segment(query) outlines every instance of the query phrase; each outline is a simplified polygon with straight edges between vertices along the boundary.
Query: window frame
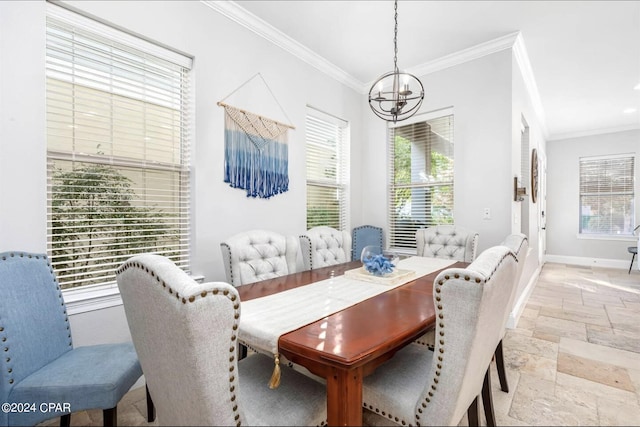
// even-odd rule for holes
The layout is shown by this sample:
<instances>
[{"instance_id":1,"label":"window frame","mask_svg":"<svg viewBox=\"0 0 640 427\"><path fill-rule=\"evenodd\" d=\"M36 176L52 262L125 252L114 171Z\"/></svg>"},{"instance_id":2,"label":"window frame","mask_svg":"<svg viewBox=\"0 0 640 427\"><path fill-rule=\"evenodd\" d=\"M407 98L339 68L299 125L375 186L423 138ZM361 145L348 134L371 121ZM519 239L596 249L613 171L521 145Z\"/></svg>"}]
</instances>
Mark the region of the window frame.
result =
<instances>
[{"instance_id":1,"label":"window frame","mask_svg":"<svg viewBox=\"0 0 640 427\"><path fill-rule=\"evenodd\" d=\"M306 167L305 178L305 184L307 196L306 202L306 218L305 222L307 229L315 226L326 225L344 231L350 232L350 187L349 183L350 169L350 125L348 121L307 104L305 119L305 163ZM330 179L320 179L309 176L310 164L310 145L315 143L310 139L311 133L309 129L310 125L310 118L327 126L333 126L339 135L335 155L336 161L333 165L336 171L335 181ZM309 186L322 187L334 190L339 193L338 202L338 227L333 223L309 224Z\"/></svg>"},{"instance_id":2,"label":"window frame","mask_svg":"<svg viewBox=\"0 0 640 427\"><path fill-rule=\"evenodd\" d=\"M189 70L193 70L191 57L183 53L98 21L58 5L47 3L46 16L65 23L79 29L93 33L117 43L125 45L179 65ZM121 305L122 301L117 284L113 282L68 288L62 290L67 308L68 314L72 315ZM190 269L192 233L191 224L191 206L193 202L190 192L193 187L193 177L189 152L195 129L195 122L189 119L183 127L184 139L182 143L182 150L187 150L182 168L186 190L186 207L181 208L181 215L186 215L187 221L186 231L181 239L186 239L188 246L186 254L187 269ZM193 85L182 91L185 96L180 108L184 116L193 117L195 102L193 95ZM51 187L48 183L47 193L49 218L51 214ZM64 158L47 147L47 165L52 155ZM48 231L47 243L48 247L48 254L51 255L51 231ZM203 281L203 276L191 276L198 281ZM47 228L50 228L50 219L47 219ZM51 178L48 171L47 176L50 183ZM73 158L73 153L68 156Z\"/></svg>"},{"instance_id":3,"label":"window frame","mask_svg":"<svg viewBox=\"0 0 640 427\"><path fill-rule=\"evenodd\" d=\"M407 120L395 123L388 123L387 131L387 224L388 236L385 243L386 249L401 254L412 255L416 255L415 242L415 232L413 236L414 241L412 246L403 246L393 245L396 240L402 240L402 237L394 238L394 234L397 227L394 222L396 218L395 207L394 190L396 186L394 181L395 175L395 140L394 142L395 129L403 127L449 117L451 121L450 138L452 146L450 159L453 164L450 181L436 186L439 187L444 187L448 185L452 188L449 196L451 200L451 223L455 222L454 212L455 180L455 116L453 107L448 107L438 110L417 114ZM409 188L426 188L425 183L409 183L411 184L400 185ZM441 224L436 222L425 225L430 226ZM425 212L428 206L425 205ZM407 234L404 239L408 238Z\"/></svg>"},{"instance_id":4,"label":"window frame","mask_svg":"<svg viewBox=\"0 0 640 427\"><path fill-rule=\"evenodd\" d=\"M637 182L636 178L637 172L637 156L633 153L619 153L621 154L580 156L578 159L578 193L577 238L585 240L634 241L638 240L633 232L616 234L610 232L608 233L584 233L582 225L583 217L583 204L582 199L585 195L582 191L582 184L583 174L582 170L583 160L592 162L603 161L603 162L618 159L630 159L632 163L632 171L630 177L632 183L630 189L632 191L625 194L631 195L631 206L633 210L630 215L631 224L629 229L633 230L637 225L636 223L637 191ZM606 194L612 194L615 192L607 192Z\"/></svg>"}]
</instances>

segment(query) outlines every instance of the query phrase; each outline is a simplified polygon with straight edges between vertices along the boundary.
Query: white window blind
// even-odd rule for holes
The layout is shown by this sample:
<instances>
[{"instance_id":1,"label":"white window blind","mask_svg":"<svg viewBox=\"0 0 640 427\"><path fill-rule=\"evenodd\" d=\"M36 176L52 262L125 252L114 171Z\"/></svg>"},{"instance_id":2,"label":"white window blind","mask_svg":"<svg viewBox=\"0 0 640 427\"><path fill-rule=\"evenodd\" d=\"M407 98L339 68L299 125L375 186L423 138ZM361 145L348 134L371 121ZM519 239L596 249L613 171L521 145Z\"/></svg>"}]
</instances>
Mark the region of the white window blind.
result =
<instances>
[{"instance_id":1,"label":"white window blind","mask_svg":"<svg viewBox=\"0 0 640 427\"><path fill-rule=\"evenodd\" d=\"M306 121L306 159L307 181L307 228L323 225L342 230L349 230L348 193L349 161L349 127L347 122L324 113L308 106Z\"/></svg>"},{"instance_id":2,"label":"white window blind","mask_svg":"<svg viewBox=\"0 0 640 427\"><path fill-rule=\"evenodd\" d=\"M634 192L635 160L633 154L625 155L601 157L584 157L579 159L580 167L580 233L587 235L633 235L635 212Z\"/></svg>"},{"instance_id":3,"label":"white window blind","mask_svg":"<svg viewBox=\"0 0 640 427\"><path fill-rule=\"evenodd\" d=\"M400 250L405 249L416 249L415 233L417 229L436 225L453 223L454 167L453 114L445 116L390 128L388 145L389 173L389 230L388 245L390 249Z\"/></svg>"},{"instance_id":4,"label":"white window blind","mask_svg":"<svg viewBox=\"0 0 640 427\"><path fill-rule=\"evenodd\" d=\"M48 252L62 288L115 283L115 269L132 255L150 252L167 256L183 269L189 271L190 196L189 155L190 104L189 59L183 57L180 64L155 55L163 48L140 49L122 41L133 37L124 33L118 38L105 36L104 25L74 14L72 19L61 19L68 11L48 13L47 22L46 70L47 79ZM175 58L177 53L168 51L166 57ZM117 33L116 29L110 29L109 34Z\"/></svg>"}]
</instances>

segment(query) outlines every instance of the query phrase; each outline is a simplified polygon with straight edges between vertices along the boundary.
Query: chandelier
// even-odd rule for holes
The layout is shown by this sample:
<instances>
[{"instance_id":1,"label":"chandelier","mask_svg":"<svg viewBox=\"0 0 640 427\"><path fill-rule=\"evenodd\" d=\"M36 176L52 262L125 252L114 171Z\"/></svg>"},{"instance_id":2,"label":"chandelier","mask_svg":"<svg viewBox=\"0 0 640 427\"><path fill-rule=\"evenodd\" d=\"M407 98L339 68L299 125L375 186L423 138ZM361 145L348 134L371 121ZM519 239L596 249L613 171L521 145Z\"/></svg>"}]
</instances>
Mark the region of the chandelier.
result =
<instances>
[{"instance_id":1,"label":"chandelier","mask_svg":"<svg viewBox=\"0 0 640 427\"><path fill-rule=\"evenodd\" d=\"M418 110L424 98L424 87L418 78L413 75L408 73L400 72L397 66L397 55L398 51L397 44L398 23L397 0L395 0L394 59L394 70L381 76L372 86L369 92L369 104L372 110L376 115L384 120L394 122L404 120L415 114Z\"/></svg>"}]
</instances>

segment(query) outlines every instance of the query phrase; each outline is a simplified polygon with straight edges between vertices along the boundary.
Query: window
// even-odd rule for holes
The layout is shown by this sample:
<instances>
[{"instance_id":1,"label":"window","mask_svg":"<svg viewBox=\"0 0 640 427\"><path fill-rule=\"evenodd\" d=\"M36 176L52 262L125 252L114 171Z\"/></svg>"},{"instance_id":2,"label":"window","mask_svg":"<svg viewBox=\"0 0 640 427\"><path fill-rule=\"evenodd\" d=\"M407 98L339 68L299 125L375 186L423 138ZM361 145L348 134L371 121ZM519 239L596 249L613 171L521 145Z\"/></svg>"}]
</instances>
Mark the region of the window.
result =
<instances>
[{"instance_id":1,"label":"window","mask_svg":"<svg viewBox=\"0 0 640 427\"><path fill-rule=\"evenodd\" d=\"M49 4L47 22L46 71L47 83L48 253L62 288L115 283L115 268L136 253L151 252L167 256L184 270L189 271L189 104L189 79L190 59L55 6Z\"/></svg>"},{"instance_id":2,"label":"window","mask_svg":"<svg viewBox=\"0 0 640 427\"><path fill-rule=\"evenodd\" d=\"M349 127L347 122L324 113L308 106L306 121L306 159L307 181L307 228L324 225L340 230L348 230L348 207Z\"/></svg>"},{"instance_id":3,"label":"window","mask_svg":"<svg viewBox=\"0 0 640 427\"><path fill-rule=\"evenodd\" d=\"M580 234L585 235L629 236L633 235L635 213L634 188L634 156L630 154L625 155L598 157L586 157L580 158Z\"/></svg>"},{"instance_id":4,"label":"window","mask_svg":"<svg viewBox=\"0 0 640 427\"><path fill-rule=\"evenodd\" d=\"M447 115L406 125L399 125L389 129L388 157L389 161L389 233L388 244L390 249L415 249L415 233L417 229L436 225L453 223L454 168L453 115Z\"/></svg>"}]
</instances>

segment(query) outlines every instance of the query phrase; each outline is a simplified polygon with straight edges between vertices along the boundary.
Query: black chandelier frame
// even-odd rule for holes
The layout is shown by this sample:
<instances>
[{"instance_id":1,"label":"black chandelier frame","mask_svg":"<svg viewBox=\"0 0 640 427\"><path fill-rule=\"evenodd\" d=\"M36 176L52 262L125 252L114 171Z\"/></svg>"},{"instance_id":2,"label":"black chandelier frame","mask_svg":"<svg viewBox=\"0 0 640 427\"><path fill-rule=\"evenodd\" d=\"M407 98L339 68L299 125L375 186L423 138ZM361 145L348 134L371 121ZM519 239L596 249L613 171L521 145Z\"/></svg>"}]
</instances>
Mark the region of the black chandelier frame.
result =
<instances>
[{"instance_id":1,"label":"black chandelier frame","mask_svg":"<svg viewBox=\"0 0 640 427\"><path fill-rule=\"evenodd\" d=\"M416 113L424 100L424 87L419 79L410 73L400 72L397 65L397 55L398 51L397 44L398 23L397 0L395 0L395 4L394 8L395 12L394 18L395 22L394 33L394 67L393 71L386 73L376 80L371 87L369 93L369 104L373 112L380 118L387 121L395 122L407 119Z\"/></svg>"}]
</instances>

